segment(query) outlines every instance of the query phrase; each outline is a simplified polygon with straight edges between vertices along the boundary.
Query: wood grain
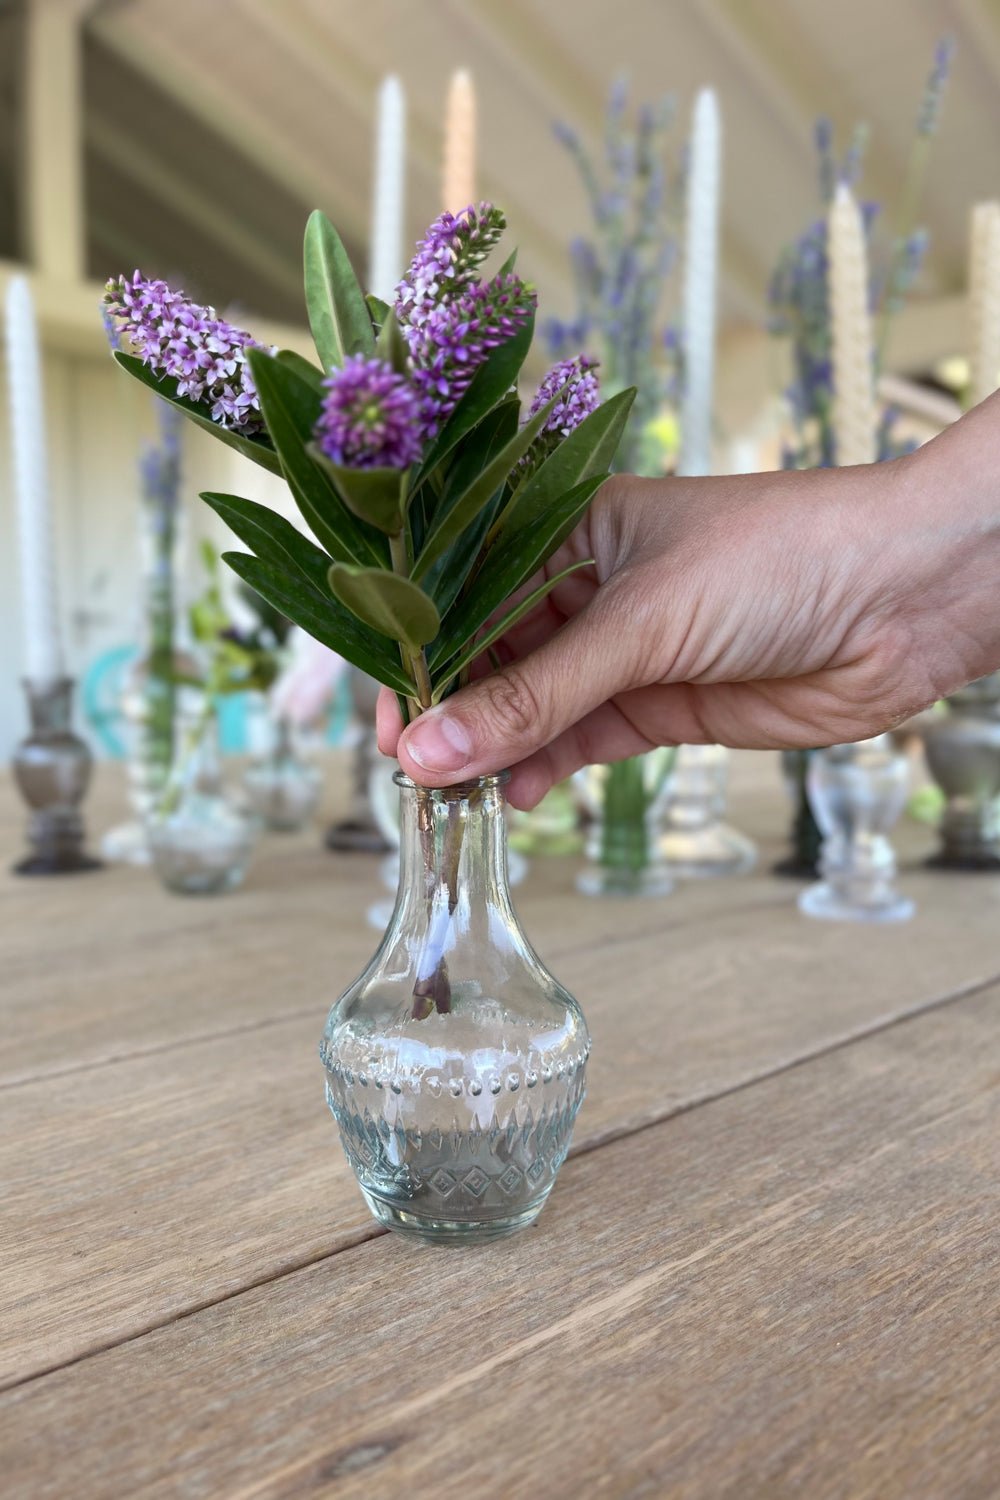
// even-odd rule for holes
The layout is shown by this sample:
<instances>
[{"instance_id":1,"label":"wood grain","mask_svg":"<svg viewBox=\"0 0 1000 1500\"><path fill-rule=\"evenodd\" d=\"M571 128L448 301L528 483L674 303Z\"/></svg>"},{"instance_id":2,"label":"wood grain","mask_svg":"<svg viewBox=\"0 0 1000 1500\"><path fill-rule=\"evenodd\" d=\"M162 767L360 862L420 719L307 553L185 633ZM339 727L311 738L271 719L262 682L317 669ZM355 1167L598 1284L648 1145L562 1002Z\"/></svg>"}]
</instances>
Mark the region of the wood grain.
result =
<instances>
[{"instance_id":1,"label":"wood grain","mask_svg":"<svg viewBox=\"0 0 1000 1500\"><path fill-rule=\"evenodd\" d=\"M122 892L135 906L99 897L106 878L46 886L37 899L61 902L78 935L74 988L54 987L33 1007L28 960L30 935L37 961L42 931L11 929L3 941L21 945L26 960L0 1005L8 1038L8 1087L0 1091L0 1179L8 1185L0 1256L1 1380L17 1381L347 1246L373 1232L325 1111L315 1048L327 1005L373 947L359 917L367 896L356 877L307 842L275 842L269 855L271 873L256 894L210 902L171 900L143 872L122 872ZM909 888L927 891L913 927L864 931L804 921L791 903L795 888L762 875L728 884L692 885L636 914L639 904L587 903L558 888L540 893L531 927L541 950L585 1005L595 1040L589 1095L577 1128L576 1149L593 1147L994 977L1000 968L993 909L995 882L912 875ZM783 810L771 788L772 823ZM33 1067L43 1074L14 1086Z\"/></svg>"},{"instance_id":2,"label":"wood grain","mask_svg":"<svg viewBox=\"0 0 1000 1500\"><path fill-rule=\"evenodd\" d=\"M1000 991L995 989L864 1039L571 1161L539 1226L507 1243L457 1254L378 1238L17 1389L0 1399L0 1431L8 1493L37 1500L109 1500L117 1496L272 1500L412 1494L533 1496L809 1497L813 1500L984 1500L995 1495L1000 1421L1000 1239L996 1211L997 1132L1000 1127Z\"/></svg>"}]
</instances>

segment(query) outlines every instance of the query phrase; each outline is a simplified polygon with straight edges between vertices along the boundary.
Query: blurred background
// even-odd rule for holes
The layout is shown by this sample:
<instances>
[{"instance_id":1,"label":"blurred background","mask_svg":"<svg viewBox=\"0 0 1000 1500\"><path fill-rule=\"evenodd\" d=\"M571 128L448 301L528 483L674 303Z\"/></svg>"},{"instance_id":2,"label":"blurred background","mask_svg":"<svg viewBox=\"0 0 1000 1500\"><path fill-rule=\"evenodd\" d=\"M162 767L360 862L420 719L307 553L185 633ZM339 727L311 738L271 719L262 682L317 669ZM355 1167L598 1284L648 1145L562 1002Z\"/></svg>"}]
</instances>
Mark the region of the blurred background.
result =
<instances>
[{"instance_id":1,"label":"blurred background","mask_svg":"<svg viewBox=\"0 0 1000 1500\"><path fill-rule=\"evenodd\" d=\"M40 325L60 607L71 672L100 699L99 665L134 642L139 628L137 463L157 421L148 394L113 368L98 307L104 280L138 266L218 308L265 342L307 349L301 293L301 234L308 210L321 206L338 226L362 275L371 255L373 161L379 87L393 73L405 91L405 247L442 208L442 153L449 80L464 68L475 86L475 194L504 205L523 270L549 317L572 321L578 309L572 244L592 232L592 209L567 139L599 158L609 93L628 84L630 105L673 95L668 180L681 195L692 97L705 84L716 88L724 127L720 307L713 466L731 471L778 466L787 455L788 387L794 350L773 289L782 257L823 213L816 119L841 158L868 128L856 189L880 224L894 225L919 145L922 180L912 225L927 230L883 355L881 394L898 415L898 441L920 441L955 416L964 382L969 207L996 194L1000 183L1000 7L992 0L625 0L363 0L0 0L0 289L12 272L27 269ZM6 755L23 731L22 647L5 391L0 391L0 640L0 747ZM217 521L193 499L198 488L230 490L284 506L281 486L187 426L181 438L188 549L197 590L196 538L221 540ZM954 42L950 83L932 130L921 129L921 99L942 38ZM665 350L681 281L668 255L658 293ZM662 468L670 468L670 382L664 384ZM544 346L533 357L539 373L551 358Z\"/></svg>"}]
</instances>

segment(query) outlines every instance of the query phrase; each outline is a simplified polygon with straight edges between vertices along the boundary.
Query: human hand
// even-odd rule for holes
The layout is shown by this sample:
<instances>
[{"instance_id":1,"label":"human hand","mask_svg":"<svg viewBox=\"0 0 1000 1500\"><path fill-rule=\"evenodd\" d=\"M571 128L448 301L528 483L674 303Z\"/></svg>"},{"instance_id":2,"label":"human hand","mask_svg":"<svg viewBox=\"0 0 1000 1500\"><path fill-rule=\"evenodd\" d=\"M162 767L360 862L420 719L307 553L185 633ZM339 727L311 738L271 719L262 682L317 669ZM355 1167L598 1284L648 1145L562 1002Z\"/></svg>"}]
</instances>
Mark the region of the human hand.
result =
<instances>
[{"instance_id":1,"label":"human hand","mask_svg":"<svg viewBox=\"0 0 1000 1500\"><path fill-rule=\"evenodd\" d=\"M419 784L446 785L511 766L510 801L532 807L551 785L584 764L622 759L657 745L712 742L757 748L804 747L857 740L899 722L991 664L985 658L999 645L969 640L968 620L978 594L996 586L996 556L988 568L974 560L980 513L958 526L942 490L959 454L949 434L910 457L878 466L710 479L643 480L619 476L606 483L580 527L546 566L550 574L589 556L596 565L568 577L499 643L502 670L484 676L402 730L395 698L383 691L379 706L379 745ZM975 575L968 596L952 587L955 567Z\"/></svg>"}]
</instances>

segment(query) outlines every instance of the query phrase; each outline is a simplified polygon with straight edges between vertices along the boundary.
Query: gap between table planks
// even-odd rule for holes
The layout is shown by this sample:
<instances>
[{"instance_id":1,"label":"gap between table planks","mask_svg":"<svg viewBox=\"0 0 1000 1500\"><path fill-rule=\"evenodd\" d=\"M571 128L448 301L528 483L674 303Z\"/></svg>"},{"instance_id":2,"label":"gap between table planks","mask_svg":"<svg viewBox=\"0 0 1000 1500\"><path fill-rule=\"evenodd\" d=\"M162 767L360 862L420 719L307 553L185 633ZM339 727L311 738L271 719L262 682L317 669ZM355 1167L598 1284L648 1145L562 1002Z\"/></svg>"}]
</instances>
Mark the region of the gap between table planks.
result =
<instances>
[{"instance_id":1,"label":"gap between table planks","mask_svg":"<svg viewBox=\"0 0 1000 1500\"><path fill-rule=\"evenodd\" d=\"M539 1226L508 1242L459 1253L426 1249L385 1236L270 1282L65 1370L34 1380L0 1399L7 1493L36 1500L203 1497L213 1500L300 1500L402 1494L578 1497L594 1495L760 1500L807 1493L814 1500L993 1500L1000 1429L1000 1245L996 1209L996 1142L1000 1119L1000 990L996 989L900 1023L571 1161Z\"/></svg>"}]
</instances>

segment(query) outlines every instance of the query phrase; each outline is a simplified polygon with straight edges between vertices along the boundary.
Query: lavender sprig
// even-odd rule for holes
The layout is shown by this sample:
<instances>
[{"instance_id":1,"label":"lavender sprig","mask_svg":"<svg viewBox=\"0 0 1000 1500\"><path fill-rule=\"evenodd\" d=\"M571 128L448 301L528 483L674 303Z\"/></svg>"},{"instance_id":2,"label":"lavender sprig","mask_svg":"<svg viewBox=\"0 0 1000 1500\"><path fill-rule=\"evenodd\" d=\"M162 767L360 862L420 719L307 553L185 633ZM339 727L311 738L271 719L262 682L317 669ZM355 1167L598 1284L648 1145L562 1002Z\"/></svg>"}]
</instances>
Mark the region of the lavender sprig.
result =
<instances>
[{"instance_id":1,"label":"lavender sprig","mask_svg":"<svg viewBox=\"0 0 1000 1500\"><path fill-rule=\"evenodd\" d=\"M176 379L178 394L207 407L210 418L221 426L250 435L262 429L257 392L246 358L246 349L260 346L251 335L220 318L213 307L198 305L160 280L146 278L136 269L131 281L125 276L109 279L103 303L120 332L125 334L137 355L158 374Z\"/></svg>"}]
</instances>

